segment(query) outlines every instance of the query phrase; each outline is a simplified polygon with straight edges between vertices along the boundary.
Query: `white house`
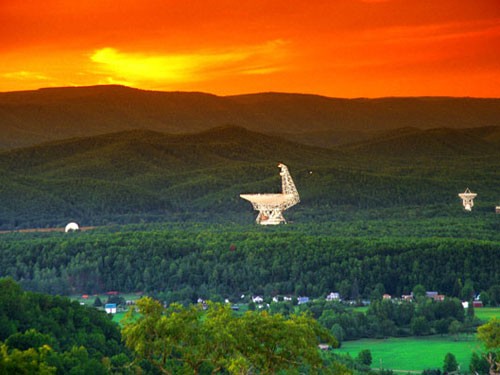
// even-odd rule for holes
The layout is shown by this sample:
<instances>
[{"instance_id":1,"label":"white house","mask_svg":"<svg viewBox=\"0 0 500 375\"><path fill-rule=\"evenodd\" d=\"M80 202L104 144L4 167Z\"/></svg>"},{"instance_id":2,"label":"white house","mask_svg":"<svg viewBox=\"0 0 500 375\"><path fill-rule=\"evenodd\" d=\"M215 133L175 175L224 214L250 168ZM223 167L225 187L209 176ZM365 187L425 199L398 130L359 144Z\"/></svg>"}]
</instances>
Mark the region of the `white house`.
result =
<instances>
[{"instance_id":1,"label":"white house","mask_svg":"<svg viewBox=\"0 0 500 375\"><path fill-rule=\"evenodd\" d=\"M260 296L252 296L252 301L255 303L261 303L265 300Z\"/></svg>"},{"instance_id":2,"label":"white house","mask_svg":"<svg viewBox=\"0 0 500 375\"><path fill-rule=\"evenodd\" d=\"M339 301L340 299L340 294L337 292L331 292L326 298L327 301Z\"/></svg>"},{"instance_id":3,"label":"white house","mask_svg":"<svg viewBox=\"0 0 500 375\"><path fill-rule=\"evenodd\" d=\"M117 310L117 305L113 303L110 303L105 305L105 309L106 313L116 314Z\"/></svg>"},{"instance_id":4,"label":"white house","mask_svg":"<svg viewBox=\"0 0 500 375\"><path fill-rule=\"evenodd\" d=\"M309 301L309 297L298 297L298 302L299 306L301 304L308 303Z\"/></svg>"}]
</instances>

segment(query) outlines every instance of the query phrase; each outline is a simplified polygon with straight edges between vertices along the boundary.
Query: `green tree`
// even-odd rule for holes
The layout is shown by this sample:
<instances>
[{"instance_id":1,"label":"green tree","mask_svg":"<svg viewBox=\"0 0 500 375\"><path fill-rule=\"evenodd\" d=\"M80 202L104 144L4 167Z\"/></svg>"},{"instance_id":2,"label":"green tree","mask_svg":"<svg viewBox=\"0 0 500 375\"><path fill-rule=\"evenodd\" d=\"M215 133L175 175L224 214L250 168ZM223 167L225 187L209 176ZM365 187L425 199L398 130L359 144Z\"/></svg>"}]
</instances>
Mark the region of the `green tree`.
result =
<instances>
[{"instance_id":1,"label":"green tree","mask_svg":"<svg viewBox=\"0 0 500 375\"><path fill-rule=\"evenodd\" d=\"M480 293L480 297L479 297L484 306L489 306L490 304L490 297L489 293L485 291L481 291Z\"/></svg>"},{"instance_id":2,"label":"green tree","mask_svg":"<svg viewBox=\"0 0 500 375\"><path fill-rule=\"evenodd\" d=\"M470 373L486 374L489 372L490 366L488 362L485 357L482 356L475 352L473 352L471 356L470 364L468 369L472 372Z\"/></svg>"},{"instance_id":3,"label":"green tree","mask_svg":"<svg viewBox=\"0 0 500 375\"><path fill-rule=\"evenodd\" d=\"M357 358L359 362L367 366L370 366L372 363L372 355L370 350L368 349L366 349L359 352Z\"/></svg>"},{"instance_id":4,"label":"green tree","mask_svg":"<svg viewBox=\"0 0 500 375\"><path fill-rule=\"evenodd\" d=\"M51 350L47 345L40 348L30 348L26 350L17 350L19 349L8 350L7 345L3 344L0 347L0 374L38 374L45 375L56 374L56 368L47 364L46 360Z\"/></svg>"},{"instance_id":5,"label":"green tree","mask_svg":"<svg viewBox=\"0 0 500 375\"><path fill-rule=\"evenodd\" d=\"M500 373L500 320L495 317L485 324L479 327L477 337L483 344L488 352L486 358L490 366L490 374L496 374Z\"/></svg>"},{"instance_id":6,"label":"green tree","mask_svg":"<svg viewBox=\"0 0 500 375\"><path fill-rule=\"evenodd\" d=\"M344 339L344 334L345 336L344 330L340 324L336 323L331 327L330 331L332 335L336 338L339 343L343 341Z\"/></svg>"},{"instance_id":7,"label":"green tree","mask_svg":"<svg viewBox=\"0 0 500 375\"><path fill-rule=\"evenodd\" d=\"M415 285L412 292L415 298L425 296L426 292L426 290L424 286L420 284L416 284L418 285Z\"/></svg>"},{"instance_id":8,"label":"green tree","mask_svg":"<svg viewBox=\"0 0 500 375\"><path fill-rule=\"evenodd\" d=\"M469 279L467 279L460 293L460 297L462 300L469 301L473 299L474 295L474 289L473 282Z\"/></svg>"},{"instance_id":9,"label":"green tree","mask_svg":"<svg viewBox=\"0 0 500 375\"><path fill-rule=\"evenodd\" d=\"M314 370L323 366L317 348L319 337L330 345L338 346L337 342L326 330L322 328L311 318L304 315L293 315L287 320L281 314L271 315L266 312L247 312L242 316L236 317L229 306L211 303L205 312L200 306L184 307L175 303L166 309L157 301L147 297L137 301L139 317L135 316L133 312L129 312L123 331L123 335L127 346L133 350L139 358L146 359L163 373L170 374L181 371L196 374L202 369L209 368L212 373L226 371L230 373L239 373L251 370L266 373L274 373L284 370L296 369L305 365Z\"/></svg>"},{"instance_id":10,"label":"green tree","mask_svg":"<svg viewBox=\"0 0 500 375\"><path fill-rule=\"evenodd\" d=\"M447 353L445 356L444 360L443 371L445 374L459 370L458 369L458 363L455 357L452 353Z\"/></svg>"},{"instance_id":11,"label":"green tree","mask_svg":"<svg viewBox=\"0 0 500 375\"><path fill-rule=\"evenodd\" d=\"M456 340L457 342L459 333L462 331L462 324L456 320L453 320L450 324L448 328L448 332L455 337L455 342Z\"/></svg>"},{"instance_id":12,"label":"green tree","mask_svg":"<svg viewBox=\"0 0 500 375\"><path fill-rule=\"evenodd\" d=\"M488 291L490 298L490 304L493 305L497 306L500 305L500 285L492 285L488 290Z\"/></svg>"},{"instance_id":13,"label":"green tree","mask_svg":"<svg viewBox=\"0 0 500 375\"><path fill-rule=\"evenodd\" d=\"M46 345L53 348L53 347L57 346L57 342L52 336L44 334L39 333L34 329L30 329L23 333L16 333L12 335L6 340L5 344L11 349L17 349L22 351L27 350L31 348L37 348L42 347Z\"/></svg>"},{"instance_id":14,"label":"green tree","mask_svg":"<svg viewBox=\"0 0 500 375\"><path fill-rule=\"evenodd\" d=\"M430 326L428 322L425 317L421 316L419 317L414 317L411 322L411 330L413 334L414 335L419 336L426 335L430 333Z\"/></svg>"}]
</instances>

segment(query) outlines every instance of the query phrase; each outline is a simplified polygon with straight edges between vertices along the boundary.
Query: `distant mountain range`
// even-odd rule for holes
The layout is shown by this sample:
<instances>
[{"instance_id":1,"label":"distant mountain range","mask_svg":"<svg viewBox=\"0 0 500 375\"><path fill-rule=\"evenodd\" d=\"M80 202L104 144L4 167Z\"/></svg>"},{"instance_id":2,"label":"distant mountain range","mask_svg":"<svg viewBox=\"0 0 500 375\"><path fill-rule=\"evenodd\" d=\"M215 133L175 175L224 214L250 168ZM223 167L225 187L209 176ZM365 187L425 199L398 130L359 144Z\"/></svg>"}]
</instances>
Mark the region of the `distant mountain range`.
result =
<instances>
[{"instance_id":1,"label":"distant mountain range","mask_svg":"<svg viewBox=\"0 0 500 375\"><path fill-rule=\"evenodd\" d=\"M39 145L0 151L0 229L61 225L73 219L84 225L99 225L111 222L135 222L139 220L164 220L193 217L216 221L222 218L251 223L254 215L249 204L238 197L240 193L278 193L281 187L277 164L282 161L289 167L303 201L291 212L304 220L321 214L331 219L340 212L415 206L426 207L439 205L453 211L460 210L457 193L468 187L479 193L480 200L475 209L487 211L500 202L500 127L486 127L470 129L424 129L406 128L382 131L371 140L326 149L297 143L280 137L259 133L237 126L223 126L191 134L170 134L140 129L47 142Z\"/></svg>"},{"instance_id":2,"label":"distant mountain range","mask_svg":"<svg viewBox=\"0 0 500 375\"><path fill-rule=\"evenodd\" d=\"M339 99L312 95L267 93L232 96L221 96L192 92L164 92L146 91L119 86L94 86L69 88L51 88L29 91L0 93L0 149L9 149L34 145L44 142L77 137L84 137L136 129L142 129L174 134L196 133L216 127L229 125L238 126L257 132L274 135L298 142L316 146L327 147L369 140L374 137L384 136L385 131L401 128L415 128L419 129L448 128L454 129L496 127L500 126L500 99L454 98L440 97L362 99Z\"/></svg>"}]
</instances>

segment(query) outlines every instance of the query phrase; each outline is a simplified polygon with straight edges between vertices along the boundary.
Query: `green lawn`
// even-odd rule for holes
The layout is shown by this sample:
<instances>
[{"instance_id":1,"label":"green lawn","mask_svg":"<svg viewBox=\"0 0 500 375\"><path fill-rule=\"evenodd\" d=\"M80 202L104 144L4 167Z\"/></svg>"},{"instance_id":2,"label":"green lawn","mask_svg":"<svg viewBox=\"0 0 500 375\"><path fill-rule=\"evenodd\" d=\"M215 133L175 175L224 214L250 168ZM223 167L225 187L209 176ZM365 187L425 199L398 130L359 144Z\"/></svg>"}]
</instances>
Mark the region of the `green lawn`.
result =
<instances>
[{"instance_id":1,"label":"green lawn","mask_svg":"<svg viewBox=\"0 0 500 375\"><path fill-rule=\"evenodd\" d=\"M494 317L498 317L496 318L500 319L500 307L485 307L483 308L475 308L474 310L476 318L477 317L483 321L486 322L493 318Z\"/></svg>"},{"instance_id":2,"label":"green lawn","mask_svg":"<svg viewBox=\"0 0 500 375\"><path fill-rule=\"evenodd\" d=\"M114 313L112 320L117 323L121 323L120 322L123 318L125 316L126 312L119 312L115 314Z\"/></svg>"},{"instance_id":3,"label":"green lawn","mask_svg":"<svg viewBox=\"0 0 500 375\"><path fill-rule=\"evenodd\" d=\"M459 364L462 369L468 369L472 351L479 351L480 345L473 336L466 337L462 337L459 341L455 341L451 336L431 336L419 338L414 337L408 338L391 338L383 340L368 339L344 342L341 348L334 351L341 353L349 353L352 357L356 357L361 350L368 349L371 351L373 360L372 364L372 368L381 368L405 371L421 371L425 369L434 368L442 368L445 355L449 352L455 355Z\"/></svg>"}]
</instances>

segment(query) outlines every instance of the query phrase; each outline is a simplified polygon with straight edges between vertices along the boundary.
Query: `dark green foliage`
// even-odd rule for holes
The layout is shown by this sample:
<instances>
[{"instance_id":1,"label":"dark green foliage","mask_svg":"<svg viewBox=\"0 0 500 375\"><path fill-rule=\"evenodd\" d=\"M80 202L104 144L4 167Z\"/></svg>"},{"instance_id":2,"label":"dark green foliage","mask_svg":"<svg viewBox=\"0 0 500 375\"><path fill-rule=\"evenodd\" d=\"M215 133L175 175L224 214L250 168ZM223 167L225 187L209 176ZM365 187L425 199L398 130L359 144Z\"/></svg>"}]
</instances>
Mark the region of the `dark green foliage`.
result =
<instances>
[{"instance_id":1,"label":"dark green foliage","mask_svg":"<svg viewBox=\"0 0 500 375\"><path fill-rule=\"evenodd\" d=\"M425 139L415 148L408 147L398 134L385 136L387 150L379 150L379 139L352 148L320 149L253 132L237 127L222 127L201 133L189 135L170 135L145 130L116 133L87 138L78 138L22 149L0 152L0 229L62 226L72 219L85 226L148 221L191 221L226 222L230 221L252 223L254 215L249 204L238 197L245 192L277 192L281 188L276 164L281 161L288 165L301 195L302 203L285 214L289 219L302 222L345 219L363 215L397 219L407 214L429 217L457 217L463 215L457 193L469 186L480 194L472 216L492 214L500 192L500 177L495 172L500 164L500 149L494 139L477 137L471 132L442 129L425 131Z\"/></svg>"},{"instance_id":2,"label":"dark green foliage","mask_svg":"<svg viewBox=\"0 0 500 375\"><path fill-rule=\"evenodd\" d=\"M458 370L458 363L455 357L452 353L447 353L444 359L443 371L445 375L446 374Z\"/></svg>"},{"instance_id":3,"label":"dark green foliage","mask_svg":"<svg viewBox=\"0 0 500 375\"><path fill-rule=\"evenodd\" d=\"M490 369L490 365L487 360L486 361L485 355L479 354L477 352L473 352L471 356L470 364L469 366L469 370L473 373L484 374L488 374Z\"/></svg>"},{"instance_id":4,"label":"dark green foliage","mask_svg":"<svg viewBox=\"0 0 500 375\"><path fill-rule=\"evenodd\" d=\"M359 352L357 358L359 362L367 366L370 366L372 362L372 358L371 351L367 349L366 349Z\"/></svg>"},{"instance_id":5,"label":"dark green foliage","mask_svg":"<svg viewBox=\"0 0 500 375\"><path fill-rule=\"evenodd\" d=\"M226 373L237 374L253 372L265 374L288 373L298 373L303 366L311 369L307 373L316 374L324 368L318 349L318 343L324 343L333 347L338 347L336 340L312 318L305 315L292 315L286 320L282 315L248 311L242 315L236 316L228 305L209 303L207 308L197 305L192 305L186 308L178 304L173 304L165 309L160 302L147 297L137 301L139 317L129 312L123 328L124 342L140 358L145 359L165 374L191 374Z\"/></svg>"},{"instance_id":6,"label":"dark green foliage","mask_svg":"<svg viewBox=\"0 0 500 375\"><path fill-rule=\"evenodd\" d=\"M441 375L442 373L440 369L427 369L422 372L422 375Z\"/></svg>"},{"instance_id":7,"label":"dark green foliage","mask_svg":"<svg viewBox=\"0 0 500 375\"><path fill-rule=\"evenodd\" d=\"M289 226L270 229L232 226L209 227L194 225L167 226L162 230L140 230L121 228L121 232L86 232L73 235L61 234L3 235L0 244L0 268L3 277L9 275L22 282L26 288L44 292L71 292L86 293L105 292L110 290L160 292L171 293L163 298L170 301L195 300L200 296L215 294L224 297L238 298L242 293L264 294L265 289L280 294L308 295L312 297L325 296L345 280L357 280L360 290L366 290L365 298L369 296L372 285L382 283L387 293L398 296L420 281L425 281L429 288L447 295L453 294L451 281L469 275L481 290L500 283L498 251L500 245L494 241L477 241L473 239L425 238L400 238L374 239L369 237L347 238L339 236L342 227L338 225L331 234L313 233L321 228ZM229 251L229 243L237 243L237 251ZM345 224L346 231L354 229ZM326 225L324 230L329 232L330 226Z\"/></svg>"},{"instance_id":8,"label":"dark green foliage","mask_svg":"<svg viewBox=\"0 0 500 375\"><path fill-rule=\"evenodd\" d=\"M22 291L18 285L11 279L0 279L0 341L4 341L6 350L4 356L11 356L17 362L16 366L24 366L25 359L41 366L46 366L57 369L58 373L76 373L84 373L103 374L108 372L102 363L103 358L113 358L120 354L127 353L121 342L121 336L118 326L104 313L93 308L87 308L65 298L26 292Z\"/></svg>"}]
</instances>

